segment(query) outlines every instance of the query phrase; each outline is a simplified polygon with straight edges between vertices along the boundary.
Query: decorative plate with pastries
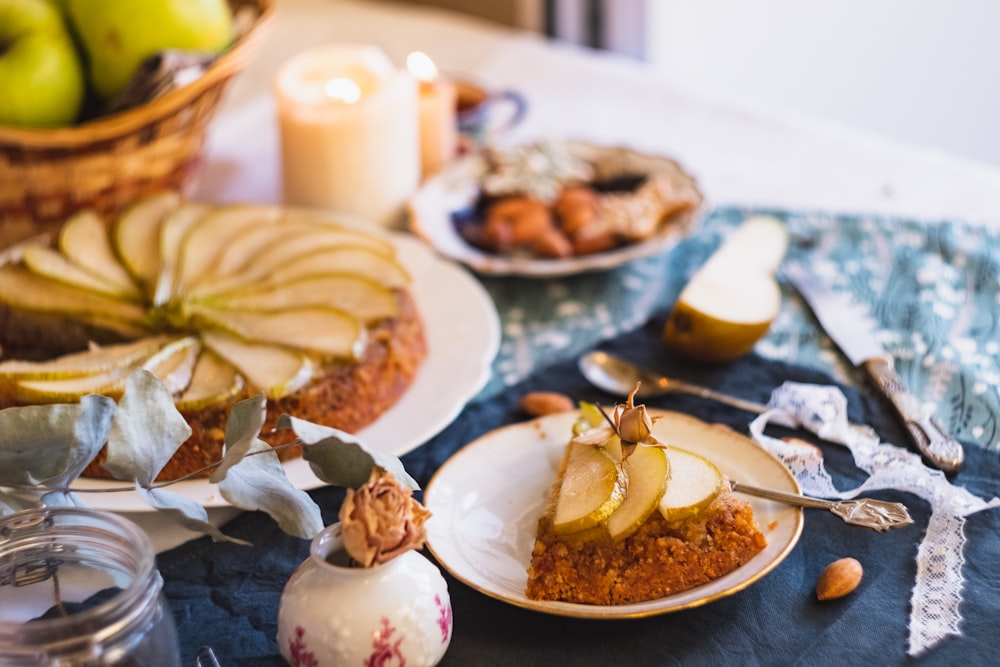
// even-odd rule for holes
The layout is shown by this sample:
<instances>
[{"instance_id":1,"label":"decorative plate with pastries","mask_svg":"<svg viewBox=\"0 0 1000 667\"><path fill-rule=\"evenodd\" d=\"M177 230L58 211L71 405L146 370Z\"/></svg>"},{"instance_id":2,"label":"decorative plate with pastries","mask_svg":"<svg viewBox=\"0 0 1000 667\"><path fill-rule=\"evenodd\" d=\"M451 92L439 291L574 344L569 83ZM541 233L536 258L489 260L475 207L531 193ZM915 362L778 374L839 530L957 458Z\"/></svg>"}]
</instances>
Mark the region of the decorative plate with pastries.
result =
<instances>
[{"instance_id":1,"label":"decorative plate with pastries","mask_svg":"<svg viewBox=\"0 0 1000 667\"><path fill-rule=\"evenodd\" d=\"M481 274L551 277L613 268L632 260L665 252L696 227L708 207L695 179L670 157L645 154L628 148L602 146L580 141L541 141L511 146L493 147L460 158L426 181L409 203L409 229L443 255L463 263Z\"/></svg>"}]
</instances>

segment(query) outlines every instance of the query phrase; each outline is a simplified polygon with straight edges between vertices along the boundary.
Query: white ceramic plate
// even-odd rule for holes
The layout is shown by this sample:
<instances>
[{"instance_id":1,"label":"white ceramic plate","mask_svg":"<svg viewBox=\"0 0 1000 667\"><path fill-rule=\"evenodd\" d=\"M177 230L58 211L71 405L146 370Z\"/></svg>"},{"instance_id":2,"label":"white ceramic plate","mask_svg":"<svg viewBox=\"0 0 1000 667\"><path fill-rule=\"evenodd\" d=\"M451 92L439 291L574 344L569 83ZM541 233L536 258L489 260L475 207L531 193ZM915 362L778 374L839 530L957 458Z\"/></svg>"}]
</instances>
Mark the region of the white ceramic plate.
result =
<instances>
[{"instance_id":1,"label":"white ceramic plate","mask_svg":"<svg viewBox=\"0 0 1000 667\"><path fill-rule=\"evenodd\" d=\"M802 509L747 496L769 545L744 566L712 582L671 596L645 602L613 606L530 600L524 593L537 523L556 475L577 412L573 411L501 428L485 435L460 450L439 469L424 491L424 505L433 513L428 522L428 547L441 564L459 580L487 595L517 606L556 615L603 619L641 617L695 607L745 589L776 567L792 551L803 529ZM748 438L720 426L713 426L682 413L649 410L665 417L653 427L658 439L699 453L715 462L725 475L748 484L799 493L797 481L779 461Z\"/></svg>"},{"instance_id":2,"label":"white ceramic plate","mask_svg":"<svg viewBox=\"0 0 1000 667\"><path fill-rule=\"evenodd\" d=\"M689 212L676 215L653 236L646 241L595 254L558 259L492 254L470 245L456 230L452 214L470 208L479 196L479 183L486 170L486 161L480 153L470 154L452 163L422 185L409 203L409 226L412 231L440 253L484 274L545 278L613 268L630 261L659 254L671 248L700 222L708 207L694 178L672 159L662 156L651 155L620 147L604 147L582 142L569 141L568 145L574 153L594 164L606 175L667 173L675 185L691 190L701 201L701 205Z\"/></svg>"},{"instance_id":3,"label":"white ceramic plate","mask_svg":"<svg viewBox=\"0 0 1000 667\"><path fill-rule=\"evenodd\" d=\"M405 234L395 234L390 237L396 244L400 259L413 276L412 290L424 321L429 351L411 386L397 403L357 435L371 448L398 456L413 450L441 431L457 416L467 401L481 390L489 379L493 362L500 345L499 317L490 296L465 269L437 257L419 241ZM132 491L86 494L85 501L95 507L118 511L153 511ZM190 480L167 487L207 507L221 507L229 505L217 492L217 487L206 480ZM297 488L307 489L322 486L304 460L288 461L284 466L287 476ZM81 479L73 487L79 489L102 489L123 485L113 481Z\"/></svg>"}]
</instances>

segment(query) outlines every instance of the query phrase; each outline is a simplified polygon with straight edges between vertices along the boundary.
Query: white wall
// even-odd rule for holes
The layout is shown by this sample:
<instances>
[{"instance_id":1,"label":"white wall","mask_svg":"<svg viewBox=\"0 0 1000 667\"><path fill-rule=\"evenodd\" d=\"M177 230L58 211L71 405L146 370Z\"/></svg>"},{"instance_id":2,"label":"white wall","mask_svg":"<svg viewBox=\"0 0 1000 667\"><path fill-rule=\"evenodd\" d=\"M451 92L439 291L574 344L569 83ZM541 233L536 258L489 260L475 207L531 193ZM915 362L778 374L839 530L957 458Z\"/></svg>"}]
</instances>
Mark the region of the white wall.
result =
<instances>
[{"instance_id":1,"label":"white wall","mask_svg":"<svg viewBox=\"0 0 1000 667\"><path fill-rule=\"evenodd\" d=\"M986 0L645 0L645 57L675 83L719 97L816 114L864 127L894 138L927 145L1000 166L1000 1Z\"/></svg>"}]
</instances>

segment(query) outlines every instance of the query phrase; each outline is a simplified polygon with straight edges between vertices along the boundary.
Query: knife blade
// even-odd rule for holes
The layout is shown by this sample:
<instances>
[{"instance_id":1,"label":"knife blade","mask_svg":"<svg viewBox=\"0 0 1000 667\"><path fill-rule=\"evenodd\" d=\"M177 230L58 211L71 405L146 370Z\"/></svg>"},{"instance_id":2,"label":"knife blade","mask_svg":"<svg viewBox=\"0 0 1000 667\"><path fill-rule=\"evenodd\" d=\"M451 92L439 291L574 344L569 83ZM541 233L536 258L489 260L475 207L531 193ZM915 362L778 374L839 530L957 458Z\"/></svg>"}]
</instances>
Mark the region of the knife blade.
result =
<instances>
[{"instance_id":1,"label":"knife blade","mask_svg":"<svg viewBox=\"0 0 1000 667\"><path fill-rule=\"evenodd\" d=\"M924 410L920 402L907 388L895 369L893 359L876 340L873 320L866 306L851 302L849 295L833 290L818 277L800 264L788 262L781 272L794 286L809 306L824 331L856 368L863 370L875 388L886 398L905 427L914 445L929 463L945 472L954 472L960 469L964 461L964 452L960 443L943 428L936 418Z\"/></svg>"}]
</instances>

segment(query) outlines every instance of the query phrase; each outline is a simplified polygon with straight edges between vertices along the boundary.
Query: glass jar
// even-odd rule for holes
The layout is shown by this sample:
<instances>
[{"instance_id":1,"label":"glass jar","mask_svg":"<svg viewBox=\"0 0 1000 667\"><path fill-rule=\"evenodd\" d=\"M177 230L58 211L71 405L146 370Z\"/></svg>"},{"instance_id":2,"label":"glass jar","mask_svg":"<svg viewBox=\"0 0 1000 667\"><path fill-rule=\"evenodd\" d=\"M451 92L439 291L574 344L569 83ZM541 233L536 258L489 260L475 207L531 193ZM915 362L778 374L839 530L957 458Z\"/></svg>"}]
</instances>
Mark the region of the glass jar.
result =
<instances>
[{"instance_id":1,"label":"glass jar","mask_svg":"<svg viewBox=\"0 0 1000 667\"><path fill-rule=\"evenodd\" d=\"M85 667L147 665L180 666L179 649L174 619L162 593L162 579L155 567L155 554L149 538L137 525L113 513L79 508L41 508L19 512L0 519L0 664L7 666Z\"/></svg>"}]
</instances>

